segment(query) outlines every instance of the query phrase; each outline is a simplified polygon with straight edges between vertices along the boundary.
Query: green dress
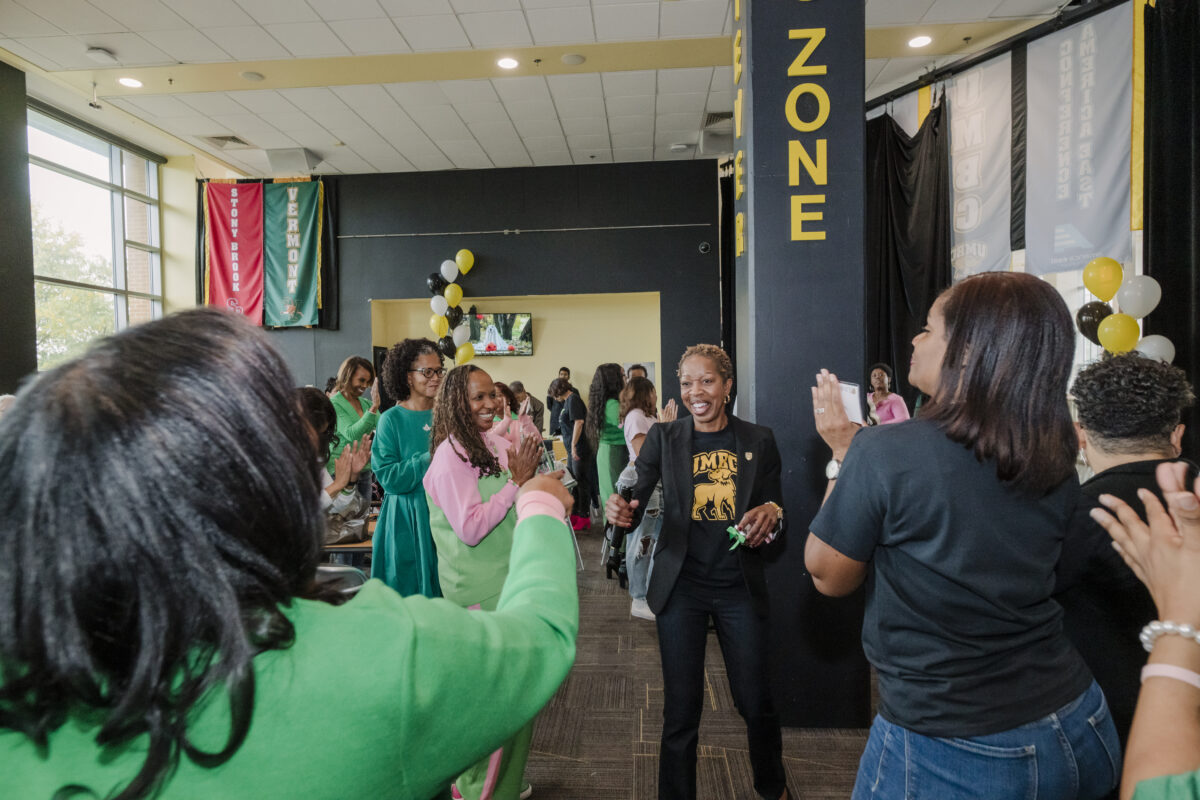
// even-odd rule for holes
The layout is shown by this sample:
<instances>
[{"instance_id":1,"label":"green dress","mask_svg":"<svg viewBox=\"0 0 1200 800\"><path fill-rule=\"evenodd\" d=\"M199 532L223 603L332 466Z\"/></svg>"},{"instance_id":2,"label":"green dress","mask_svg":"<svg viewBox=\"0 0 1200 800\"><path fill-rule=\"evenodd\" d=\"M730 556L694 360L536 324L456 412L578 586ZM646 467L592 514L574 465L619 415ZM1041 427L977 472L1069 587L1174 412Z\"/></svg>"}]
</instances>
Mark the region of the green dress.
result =
<instances>
[{"instance_id":1,"label":"green dress","mask_svg":"<svg viewBox=\"0 0 1200 800\"><path fill-rule=\"evenodd\" d=\"M601 509L615 490L616 481L622 471L628 463L628 452L620 422L619 410L620 406L618 399L609 398L604 405L604 423L599 437L597 457L597 469L599 485L599 496Z\"/></svg>"},{"instance_id":2,"label":"green dress","mask_svg":"<svg viewBox=\"0 0 1200 800\"><path fill-rule=\"evenodd\" d=\"M430 597L441 597L436 550L429 527L429 510L422 481L430 462L430 438L432 426L432 410L413 411L398 405L381 414L372 447L371 460L376 478L383 489L384 495L374 535L372 550L371 577L380 579L404 596L420 594Z\"/></svg>"}]
</instances>

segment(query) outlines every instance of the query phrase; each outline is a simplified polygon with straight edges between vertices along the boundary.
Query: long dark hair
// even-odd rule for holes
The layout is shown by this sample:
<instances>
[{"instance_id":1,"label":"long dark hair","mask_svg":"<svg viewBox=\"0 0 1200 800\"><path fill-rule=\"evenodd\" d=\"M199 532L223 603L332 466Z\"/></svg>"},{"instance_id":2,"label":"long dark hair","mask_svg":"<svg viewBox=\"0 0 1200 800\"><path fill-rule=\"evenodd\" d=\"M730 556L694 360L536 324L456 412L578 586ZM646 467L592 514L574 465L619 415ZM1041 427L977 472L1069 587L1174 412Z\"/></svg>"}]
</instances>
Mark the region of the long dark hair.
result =
<instances>
[{"instance_id":1,"label":"long dark hair","mask_svg":"<svg viewBox=\"0 0 1200 800\"><path fill-rule=\"evenodd\" d=\"M146 738L144 762L113 800L147 797L161 788L183 754L201 767L217 767L238 751L250 728L255 692L252 660L258 652L289 647L295 631L278 606L310 591L323 533L316 454L293 392L291 375L263 333L228 312L201 308L147 323L99 341L85 355L40 376L23 390L14 408L0 420L0 638L0 728L20 732L41 749L70 716L97 722L96 750ZM206 693L221 685L229 697L230 731L218 752L203 752L189 740L189 716Z\"/></svg>"},{"instance_id":2,"label":"long dark hair","mask_svg":"<svg viewBox=\"0 0 1200 800\"><path fill-rule=\"evenodd\" d=\"M301 387L296 390L296 397L303 415L315 434L318 444L318 458L322 466L328 461L332 446L337 437L336 426L336 410L326 394L314 387Z\"/></svg>"},{"instance_id":3,"label":"long dark hair","mask_svg":"<svg viewBox=\"0 0 1200 800\"><path fill-rule=\"evenodd\" d=\"M491 451L480 432L470 411L469 388L470 375L482 369L470 364L454 367L445 377L439 388L433 411L433 422L431 438L431 452L435 452L440 444L448 438L453 437L455 452L463 461L469 463L478 470L480 477L499 475L502 471L498 458ZM466 452L459 452L459 446Z\"/></svg>"},{"instance_id":4,"label":"long dark hair","mask_svg":"<svg viewBox=\"0 0 1200 800\"><path fill-rule=\"evenodd\" d=\"M598 444L605 420L605 407L608 399L618 399L624 384L624 371L619 364L610 362L599 365L594 374L589 391L589 396L585 426L585 436L592 452L598 452Z\"/></svg>"},{"instance_id":5,"label":"long dark hair","mask_svg":"<svg viewBox=\"0 0 1200 800\"><path fill-rule=\"evenodd\" d=\"M990 272L965 279L942 294L947 344L934 397L921 408L921 418L933 421L954 441L971 448L979 459L995 461L1000 479L1039 494L1061 483L1074 471L1077 443L1066 400L1067 385L1074 353L1074 328L1066 305L1054 287L1031 274Z\"/></svg>"},{"instance_id":6,"label":"long dark hair","mask_svg":"<svg viewBox=\"0 0 1200 800\"><path fill-rule=\"evenodd\" d=\"M439 364L444 363L442 355L431 340L423 338L411 338L403 340L392 347L388 352L381 368L381 383L384 390L398 403L407 400L411 394L411 388L408 381L408 373L416 359L423 355L429 354L438 355Z\"/></svg>"}]
</instances>

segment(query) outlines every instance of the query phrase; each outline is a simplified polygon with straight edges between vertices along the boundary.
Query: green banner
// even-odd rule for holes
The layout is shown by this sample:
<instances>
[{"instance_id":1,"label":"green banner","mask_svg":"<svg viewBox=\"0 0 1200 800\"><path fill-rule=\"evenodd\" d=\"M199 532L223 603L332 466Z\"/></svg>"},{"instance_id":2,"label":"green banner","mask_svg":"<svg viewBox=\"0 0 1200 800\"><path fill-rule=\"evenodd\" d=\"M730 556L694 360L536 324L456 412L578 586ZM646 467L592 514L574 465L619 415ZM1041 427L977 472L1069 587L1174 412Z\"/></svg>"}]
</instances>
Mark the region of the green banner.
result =
<instances>
[{"instance_id":1,"label":"green banner","mask_svg":"<svg viewBox=\"0 0 1200 800\"><path fill-rule=\"evenodd\" d=\"M317 181L298 183L264 183L264 208L263 241L265 278L264 285L264 325L277 327L317 325L320 302L320 248L323 198L323 184Z\"/></svg>"}]
</instances>

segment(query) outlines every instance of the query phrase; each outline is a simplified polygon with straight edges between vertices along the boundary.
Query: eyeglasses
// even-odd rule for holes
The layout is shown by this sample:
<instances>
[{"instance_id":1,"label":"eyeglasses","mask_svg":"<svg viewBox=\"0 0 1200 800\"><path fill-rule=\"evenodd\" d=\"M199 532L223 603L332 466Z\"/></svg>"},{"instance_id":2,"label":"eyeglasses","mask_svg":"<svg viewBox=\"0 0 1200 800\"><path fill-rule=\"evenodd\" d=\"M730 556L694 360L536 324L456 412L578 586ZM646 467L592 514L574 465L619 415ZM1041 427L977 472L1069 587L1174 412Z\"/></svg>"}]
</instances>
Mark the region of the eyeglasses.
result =
<instances>
[{"instance_id":1,"label":"eyeglasses","mask_svg":"<svg viewBox=\"0 0 1200 800\"><path fill-rule=\"evenodd\" d=\"M444 368L422 368L418 369L411 369L407 372L414 373L421 373L427 380L436 377L440 377L444 375L446 371Z\"/></svg>"}]
</instances>

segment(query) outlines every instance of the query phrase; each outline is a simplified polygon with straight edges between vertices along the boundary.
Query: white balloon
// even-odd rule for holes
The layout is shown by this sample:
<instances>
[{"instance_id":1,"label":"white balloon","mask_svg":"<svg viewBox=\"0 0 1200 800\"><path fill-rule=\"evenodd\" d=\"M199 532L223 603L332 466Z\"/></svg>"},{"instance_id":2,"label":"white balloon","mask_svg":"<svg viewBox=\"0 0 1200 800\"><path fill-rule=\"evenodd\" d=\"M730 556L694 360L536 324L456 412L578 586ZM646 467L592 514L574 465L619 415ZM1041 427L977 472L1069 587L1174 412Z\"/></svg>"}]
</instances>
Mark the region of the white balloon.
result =
<instances>
[{"instance_id":1,"label":"white balloon","mask_svg":"<svg viewBox=\"0 0 1200 800\"><path fill-rule=\"evenodd\" d=\"M456 347L464 344L470 340L470 329L469 324L463 323L453 330L453 340Z\"/></svg>"},{"instance_id":2,"label":"white balloon","mask_svg":"<svg viewBox=\"0 0 1200 800\"><path fill-rule=\"evenodd\" d=\"M447 282L452 283L456 281L459 271L458 267L455 261L451 260L446 260L441 263L440 271L441 275Z\"/></svg>"},{"instance_id":3,"label":"white balloon","mask_svg":"<svg viewBox=\"0 0 1200 800\"><path fill-rule=\"evenodd\" d=\"M433 312L438 315L445 315L448 309L448 303L445 297L441 295L436 295L431 298L430 305Z\"/></svg>"},{"instance_id":4,"label":"white balloon","mask_svg":"<svg viewBox=\"0 0 1200 800\"><path fill-rule=\"evenodd\" d=\"M1175 356L1175 347L1169 339L1161 335L1150 335L1141 339L1136 348L1137 352L1148 358L1156 359L1168 364L1172 362Z\"/></svg>"},{"instance_id":5,"label":"white balloon","mask_svg":"<svg viewBox=\"0 0 1200 800\"><path fill-rule=\"evenodd\" d=\"M1121 313L1127 314L1137 319L1143 318L1154 310L1161 300L1161 287L1154 278L1143 275L1131 275L1125 279L1117 293L1116 298Z\"/></svg>"}]
</instances>

